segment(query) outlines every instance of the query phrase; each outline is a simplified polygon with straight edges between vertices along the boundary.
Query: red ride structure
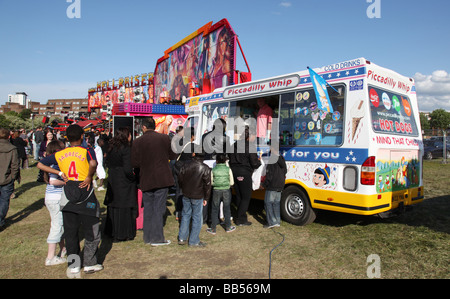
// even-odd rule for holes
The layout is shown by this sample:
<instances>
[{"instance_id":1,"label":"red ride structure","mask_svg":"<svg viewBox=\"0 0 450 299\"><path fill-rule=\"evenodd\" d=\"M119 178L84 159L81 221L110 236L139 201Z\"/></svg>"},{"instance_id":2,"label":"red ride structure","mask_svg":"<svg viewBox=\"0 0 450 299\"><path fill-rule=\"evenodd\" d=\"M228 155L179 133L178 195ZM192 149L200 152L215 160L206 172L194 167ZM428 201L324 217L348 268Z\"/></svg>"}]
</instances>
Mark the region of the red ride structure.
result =
<instances>
[{"instance_id":1,"label":"red ride structure","mask_svg":"<svg viewBox=\"0 0 450 299\"><path fill-rule=\"evenodd\" d=\"M209 22L166 50L161 58L157 60L154 72L98 82L96 88L89 89L89 112L101 110L103 119L109 119L109 116L122 115L141 117L153 116L158 124L167 124L171 120L169 131L174 131L177 125L183 124L187 116L184 109L183 100L189 97L208 93L217 88L236 84L251 81L251 73L237 35L230 25L227 19L223 19L216 23ZM236 69L237 53L239 49L247 68L247 72L242 72ZM162 128L161 131L167 132L166 128Z\"/></svg>"}]
</instances>

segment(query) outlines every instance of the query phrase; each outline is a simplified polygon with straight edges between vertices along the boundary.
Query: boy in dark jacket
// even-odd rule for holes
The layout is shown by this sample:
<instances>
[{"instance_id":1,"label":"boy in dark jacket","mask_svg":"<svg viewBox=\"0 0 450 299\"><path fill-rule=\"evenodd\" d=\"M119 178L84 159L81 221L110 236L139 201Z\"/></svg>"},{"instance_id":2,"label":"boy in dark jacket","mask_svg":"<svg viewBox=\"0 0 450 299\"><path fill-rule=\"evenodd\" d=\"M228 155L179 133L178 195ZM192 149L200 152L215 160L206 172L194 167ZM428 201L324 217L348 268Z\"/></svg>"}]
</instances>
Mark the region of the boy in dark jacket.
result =
<instances>
[{"instance_id":1,"label":"boy in dark jacket","mask_svg":"<svg viewBox=\"0 0 450 299\"><path fill-rule=\"evenodd\" d=\"M277 162L266 166L266 176L264 181L262 185L266 189L264 202L266 211L267 223L264 227L267 228L271 228L280 226L281 219L280 218L280 209L281 193L284 187L285 183L285 178L287 171L286 163L283 157L279 153L277 149L271 146L271 154L278 156Z\"/></svg>"},{"instance_id":2,"label":"boy in dark jacket","mask_svg":"<svg viewBox=\"0 0 450 299\"><path fill-rule=\"evenodd\" d=\"M181 222L178 239L180 245L184 245L189 236L189 246L202 247L206 246L206 244L200 241L199 236L203 220L203 206L205 206L211 194L211 170L207 165L203 163L204 154L196 152L194 157L190 160L186 161L181 168L178 178L183 195L183 205ZM192 227L190 227L191 218L192 220Z\"/></svg>"}]
</instances>

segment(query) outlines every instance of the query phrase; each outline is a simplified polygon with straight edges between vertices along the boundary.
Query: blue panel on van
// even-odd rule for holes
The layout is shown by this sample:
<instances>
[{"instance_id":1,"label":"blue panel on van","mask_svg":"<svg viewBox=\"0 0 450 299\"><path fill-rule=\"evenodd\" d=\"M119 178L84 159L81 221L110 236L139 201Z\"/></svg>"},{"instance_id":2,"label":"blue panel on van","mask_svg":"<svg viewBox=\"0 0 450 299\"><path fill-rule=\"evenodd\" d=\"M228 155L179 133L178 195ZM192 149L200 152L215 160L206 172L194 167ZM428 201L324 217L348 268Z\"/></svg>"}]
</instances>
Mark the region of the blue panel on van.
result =
<instances>
[{"instance_id":1,"label":"blue panel on van","mask_svg":"<svg viewBox=\"0 0 450 299\"><path fill-rule=\"evenodd\" d=\"M368 157L368 149L351 148L309 147L280 147L280 153L282 154L286 161L307 162L333 163L354 164L361 165Z\"/></svg>"}]
</instances>

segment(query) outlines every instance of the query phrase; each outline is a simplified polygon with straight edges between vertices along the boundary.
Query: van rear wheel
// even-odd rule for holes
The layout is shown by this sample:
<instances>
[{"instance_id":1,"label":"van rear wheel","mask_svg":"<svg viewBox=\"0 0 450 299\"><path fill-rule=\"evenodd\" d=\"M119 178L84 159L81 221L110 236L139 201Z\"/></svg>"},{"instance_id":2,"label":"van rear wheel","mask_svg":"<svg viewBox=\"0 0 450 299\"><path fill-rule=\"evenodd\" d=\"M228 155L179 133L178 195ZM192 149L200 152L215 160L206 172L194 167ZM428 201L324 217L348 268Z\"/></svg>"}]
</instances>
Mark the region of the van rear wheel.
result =
<instances>
[{"instance_id":1,"label":"van rear wheel","mask_svg":"<svg viewBox=\"0 0 450 299\"><path fill-rule=\"evenodd\" d=\"M288 222L292 224L301 226L306 225L311 223L315 220L316 216L316 212L312 208L308 197L304 190L296 186L289 186L282 192L281 203L281 215L284 221Z\"/></svg>"}]
</instances>

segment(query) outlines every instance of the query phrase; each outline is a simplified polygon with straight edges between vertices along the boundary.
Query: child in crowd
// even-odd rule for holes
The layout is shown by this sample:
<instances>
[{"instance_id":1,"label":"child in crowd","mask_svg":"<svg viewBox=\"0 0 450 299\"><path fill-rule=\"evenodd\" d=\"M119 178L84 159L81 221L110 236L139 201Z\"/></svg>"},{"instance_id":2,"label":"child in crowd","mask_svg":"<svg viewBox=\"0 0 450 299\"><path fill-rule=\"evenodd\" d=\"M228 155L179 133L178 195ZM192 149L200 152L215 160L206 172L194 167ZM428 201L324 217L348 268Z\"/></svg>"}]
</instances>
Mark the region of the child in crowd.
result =
<instances>
[{"instance_id":1,"label":"child in crowd","mask_svg":"<svg viewBox=\"0 0 450 299\"><path fill-rule=\"evenodd\" d=\"M285 183L285 178L287 171L286 163L282 155L280 155L278 151L275 147L271 146L271 155L278 156L276 163L267 164L266 169L266 174L265 179L262 184L265 189L266 189L264 202L266 211L267 223L264 227L267 228L271 228L280 226L280 209L281 193L284 187Z\"/></svg>"},{"instance_id":2,"label":"child in crowd","mask_svg":"<svg viewBox=\"0 0 450 299\"><path fill-rule=\"evenodd\" d=\"M211 221L211 227L207 229L207 233L216 234L216 227L219 222L219 216L220 202L223 201L223 208L225 227L226 232L233 232L236 228L235 226L231 226L231 213L230 209L231 201L231 192L230 188L234 183L233 175L230 167L226 165L226 155L219 152L216 156L216 164L211 173L211 179L213 190L211 213L212 220Z\"/></svg>"},{"instance_id":3,"label":"child in crowd","mask_svg":"<svg viewBox=\"0 0 450 299\"><path fill-rule=\"evenodd\" d=\"M64 239L62 237L64 231L63 226L63 217L60 208L60 201L63 187L65 183L63 179L59 175L51 173L45 173L44 177L47 182L45 197L45 204L50 214L51 222L50 231L47 239L48 247L48 253L45 262L46 266L58 265L66 262L66 251ZM63 142L56 140L51 142L47 145L46 152L46 156L49 156L61 150L65 147ZM57 244L59 244L60 250L59 256L55 254ZM59 171L59 166L56 164L49 166Z\"/></svg>"}]
</instances>

